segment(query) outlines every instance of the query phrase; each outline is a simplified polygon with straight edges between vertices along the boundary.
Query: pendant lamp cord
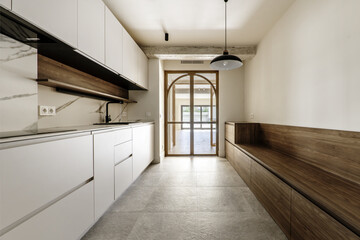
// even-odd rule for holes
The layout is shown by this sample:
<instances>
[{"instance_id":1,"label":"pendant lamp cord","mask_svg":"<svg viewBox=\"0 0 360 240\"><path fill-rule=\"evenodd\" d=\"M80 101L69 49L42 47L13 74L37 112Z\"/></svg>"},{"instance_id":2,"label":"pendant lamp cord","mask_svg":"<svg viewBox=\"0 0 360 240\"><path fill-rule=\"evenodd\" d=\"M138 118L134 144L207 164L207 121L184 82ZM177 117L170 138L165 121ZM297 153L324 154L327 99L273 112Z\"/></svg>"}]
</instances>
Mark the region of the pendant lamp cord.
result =
<instances>
[{"instance_id":1,"label":"pendant lamp cord","mask_svg":"<svg viewBox=\"0 0 360 240\"><path fill-rule=\"evenodd\" d=\"M225 0L225 51L227 51L227 0Z\"/></svg>"}]
</instances>

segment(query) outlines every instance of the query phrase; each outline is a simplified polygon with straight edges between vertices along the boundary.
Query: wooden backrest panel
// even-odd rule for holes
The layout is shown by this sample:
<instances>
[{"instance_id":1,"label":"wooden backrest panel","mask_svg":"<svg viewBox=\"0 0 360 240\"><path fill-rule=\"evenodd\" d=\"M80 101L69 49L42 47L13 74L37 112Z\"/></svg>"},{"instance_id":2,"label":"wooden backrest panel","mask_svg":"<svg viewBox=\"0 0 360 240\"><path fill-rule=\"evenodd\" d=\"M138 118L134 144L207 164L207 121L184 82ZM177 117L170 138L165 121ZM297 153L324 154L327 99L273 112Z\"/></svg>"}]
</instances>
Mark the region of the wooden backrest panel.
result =
<instances>
[{"instance_id":1,"label":"wooden backrest panel","mask_svg":"<svg viewBox=\"0 0 360 240\"><path fill-rule=\"evenodd\" d=\"M38 79L51 79L61 81L61 82L81 87L120 97L128 98L128 90L121 88L121 87L106 81L83 72L69 66L63 64L54 60L38 54Z\"/></svg>"},{"instance_id":2,"label":"wooden backrest panel","mask_svg":"<svg viewBox=\"0 0 360 240\"><path fill-rule=\"evenodd\" d=\"M360 132L355 132L335 130L322 129L299 127L268 124L260 124L259 135L262 142L272 148L294 157L301 159L324 170L345 178L349 180L360 184Z\"/></svg>"}]
</instances>

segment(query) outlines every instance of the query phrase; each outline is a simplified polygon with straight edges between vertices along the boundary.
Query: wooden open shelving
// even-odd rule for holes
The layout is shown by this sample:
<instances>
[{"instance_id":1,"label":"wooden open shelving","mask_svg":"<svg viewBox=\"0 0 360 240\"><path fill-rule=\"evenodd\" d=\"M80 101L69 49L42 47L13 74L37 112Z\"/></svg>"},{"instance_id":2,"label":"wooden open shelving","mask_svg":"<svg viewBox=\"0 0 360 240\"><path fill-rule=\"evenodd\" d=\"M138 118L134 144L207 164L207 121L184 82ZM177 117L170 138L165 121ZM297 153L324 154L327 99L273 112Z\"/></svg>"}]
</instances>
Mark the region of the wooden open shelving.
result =
<instances>
[{"instance_id":1,"label":"wooden open shelving","mask_svg":"<svg viewBox=\"0 0 360 240\"><path fill-rule=\"evenodd\" d=\"M92 97L94 97L106 100L110 100L121 101L125 103L136 103L136 101L131 100L121 97L105 93L98 91L93 90L82 87L77 86L59 81L50 79L37 79L38 84L50 87L54 87L55 88L59 91L65 91L75 93Z\"/></svg>"}]
</instances>

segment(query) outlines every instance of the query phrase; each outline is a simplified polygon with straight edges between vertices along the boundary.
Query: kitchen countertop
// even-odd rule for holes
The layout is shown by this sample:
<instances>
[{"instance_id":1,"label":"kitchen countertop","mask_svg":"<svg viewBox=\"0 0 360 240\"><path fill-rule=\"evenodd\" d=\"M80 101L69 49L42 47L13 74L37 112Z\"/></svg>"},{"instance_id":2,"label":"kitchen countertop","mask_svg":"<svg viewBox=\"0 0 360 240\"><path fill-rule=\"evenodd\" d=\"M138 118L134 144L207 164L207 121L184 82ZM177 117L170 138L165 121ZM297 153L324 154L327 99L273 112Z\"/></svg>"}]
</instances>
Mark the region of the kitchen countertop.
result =
<instances>
[{"instance_id":1,"label":"kitchen countertop","mask_svg":"<svg viewBox=\"0 0 360 240\"><path fill-rule=\"evenodd\" d=\"M84 133L88 132L90 134L95 133L99 131L106 131L108 130L135 127L148 124L153 124L153 121L143 121L139 122L136 122L128 124L120 124L98 125L71 126L66 127L62 127L46 128L34 130L11 131L7 132L0 132L0 144L3 143L13 142L40 138L56 136L72 134Z\"/></svg>"}]
</instances>

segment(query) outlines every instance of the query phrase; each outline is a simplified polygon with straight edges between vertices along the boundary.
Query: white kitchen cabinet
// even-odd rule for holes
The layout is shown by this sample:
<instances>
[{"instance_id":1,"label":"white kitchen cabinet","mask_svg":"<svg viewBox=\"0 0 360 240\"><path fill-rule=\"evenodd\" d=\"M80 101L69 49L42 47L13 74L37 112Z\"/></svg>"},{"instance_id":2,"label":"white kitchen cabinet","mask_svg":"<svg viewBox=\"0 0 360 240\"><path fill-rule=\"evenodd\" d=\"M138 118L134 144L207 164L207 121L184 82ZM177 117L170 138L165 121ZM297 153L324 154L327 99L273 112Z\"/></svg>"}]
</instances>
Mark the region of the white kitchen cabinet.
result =
<instances>
[{"instance_id":1,"label":"white kitchen cabinet","mask_svg":"<svg viewBox=\"0 0 360 240\"><path fill-rule=\"evenodd\" d=\"M133 179L135 180L146 168L154 159L154 125L152 124L146 125L133 128Z\"/></svg>"},{"instance_id":2,"label":"white kitchen cabinet","mask_svg":"<svg viewBox=\"0 0 360 240\"><path fill-rule=\"evenodd\" d=\"M105 7L104 3L100 0L78 0L78 49L100 62L105 64Z\"/></svg>"},{"instance_id":3,"label":"white kitchen cabinet","mask_svg":"<svg viewBox=\"0 0 360 240\"><path fill-rule=\"evenodd\" d=\"M136 43L131 37L125 29L123 31L123 75L131 80L136 83L137 83L138 62L137 58L138 54L138 47Z\"/></svg>"},{"instance_id":4,"label":"white kitchen cabinet","mask_svg":"<svg viewBox=\"0 0 360 240\"><path fill-rule=\"evenodd\" d=\"M132 156L128 158L123 160L117 164L115 166L115 199L116 199L121 196L122 193L132 184L133 180L133 163Z\"/></svg>"},{"instance_id":5,"label":"white kitchen cabinet","mask_svg":"<svg viewBox=\"0 0 360 240\"><path fill-rule=\"evenodd\" d=\"M77 47L77 26L78 28L77 20L77 16L78 12L77 3L78 0L35 0L12 0L12 10L19 15L25 19L39 27L63 41L67 43L73 47Z\"/></svg>"},{"instance_id":6,"label":"white kitchen cabinet","mask_svg":"<svg viewBox=\"0 0 360 240\"><path fill-rule=\"evenodd\" d=\"M0 6L4 7L8 9L11 9L11 0L0 0Z\"/></svg>"},{"instance_id":7,"label":"white kitchen cabinet","mask_svg":"<svg viewBox=\"0 0 360 240\"><path fill-rule=\"evenodd\" d=\"M95 219L99 219L114 201L114 150L115 132L105 132L103 133L98 133L94 134L94 180L95 188L94 186L95 204Z\"/></svg>"},{"instance_id":8,"label":"white kitchen cabinet","mask_svg":"<svg viewBox=\"0 0 360 240\"><path fill-rule=\"evenodd\" d=\"M123 74L123 27L117 19L106 6L105 15L105 64L112 69L121 74Z\"/></svg>"},{"instance_id":9,"label":"white kitchen cabinet","mask_svg":"<svg viewBox=\"0 0 360 240\"><path fill-rule=\"evenodd\" d=\"M138 65L137 82L138 84L146 89L148 89L148 59L147 57L140 47L138 47Z\"/></svg>"},{"instance_id":10,"label":"white kitchen cabinet","mask_svg":"<svg viewBox=\"0 0 360 240\"><path fill-rule=\"evenodd\" d=\"M18 240L22 239L33 240L65 240L63 239L72 240L79 239L94 222L93 180L62 199L13 229L0 237L0 240Z\"/></svg>"},{"instance_id":11,"label":"white kitchen cabinet","mask_svg":"<svg viewBox=\"0 0 360 240\"><path fill-rule=\"evenodd\" d=\"M22 218L35 211L93 177L93 159L92 146L93 144L91 135L82 135L69 138L57 140L50 138L48 142L33 144L31 140L27 140L19 142L20 146L1 150L0 151L0 229L7 227Z\"/></svg>"}]
</instances>

